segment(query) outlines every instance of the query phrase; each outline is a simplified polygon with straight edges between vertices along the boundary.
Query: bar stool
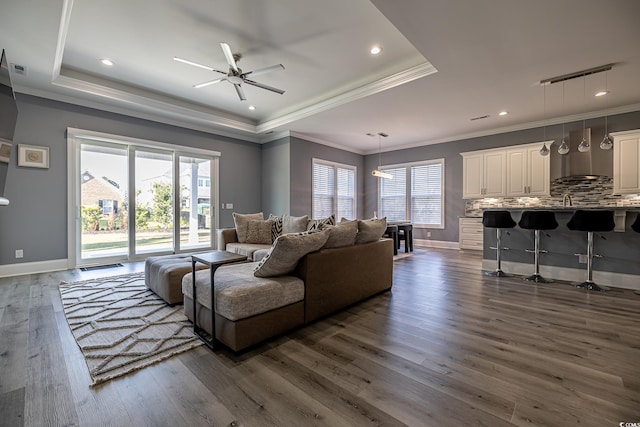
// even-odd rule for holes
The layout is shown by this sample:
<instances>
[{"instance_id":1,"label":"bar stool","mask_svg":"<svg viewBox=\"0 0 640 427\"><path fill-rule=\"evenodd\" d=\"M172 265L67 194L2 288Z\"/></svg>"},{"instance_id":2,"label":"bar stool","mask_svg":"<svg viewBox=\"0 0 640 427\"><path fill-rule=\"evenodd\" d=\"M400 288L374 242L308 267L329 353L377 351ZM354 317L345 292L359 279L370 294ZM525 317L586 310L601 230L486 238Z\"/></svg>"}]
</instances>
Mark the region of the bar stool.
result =
<instances>
[{"instance_id":1,"label":"bar stool","mask_svg":"<svg viewBox=\"0 0 640 427\"><path fill-rule=\"evenodd\" d=\"M387 237L392 239L393 240L394 248L394 255L397 255L398 251L398 226L396 225L388 225L383 235L383 237Z\"/></svg>"},{"instance_id":2,"label":"bar stool","mask_svg":"<svg viewBox=\"0 0 640 427\"><path fill-rule=\"evenodd\" d=\"M534 252L534 274L523 279L540 283L549 283L554 281L541 276L539 272L539 258L541 253L547 253L547 250L540 250L540 230L552 230L557 228L558 224L554 213L550 211L523 211L521 218L518 224L520 228L531 230L534 230L534 250L527 249L526 252Z\"/></svg>"},{"instance_id":3,"label":"bar stool","mask_svg":"<svg viewBox=\"0 0 640 427\"><path fill-rule=\"evenodd\" d=\"M587 231L587 280L575 286L579 288L585 288L589 290L605 291L610 289L605 286L601 286L594 283L592 279L593 267L593 258L602 256L593 253L593 248L594 244L593 237L593 232L601 232L612 231L615 227L614 212L610 210L576 210L567 225L570 230L583 231ZM578 256L582 254L574 254Z\"/></svg>"},{"instance_id":4,"label":"bar stool","mask_svg":"<svg viewBox=\"0 0 640 427\"><path fill-rule=\"evenodd\" d=\"M413 252L413 243L412 228L412 224L398 224L398 249L400 249L400 242L404 240L405 246L405 253Z\"/></svg>"},{"instance_id":5,"label":"bar stool","mask_svg":"<svg viewBox=\"0 0 640 427\"><path fill-rule=\"evenodd\" d=\"M513 228L516 224L508 211L497 211L483 211L483 218L482 222L484 227L491 228L496 228L496 236L497 238L496 247L491 247L491 249L495 249L497 253L497 263L496 270L491 272L486 272L487 275L498 277L512 276L510 274L504 273L501 269L501 251L510 249L502 247L501 233L503 228Z\"/></svg>"},{"instance_id":6,"label":"bar stool","mask_svg":"<svg viewBox=\"0 0 640 427\"><path fill-rule=\"evenodd\" d=\"M636 232L639 233L640 233L640 213L638 213L634 222L631 226L631 229ZM640 295L640 290L634 292L635 294Z\"/></svg>"}]
</instances>

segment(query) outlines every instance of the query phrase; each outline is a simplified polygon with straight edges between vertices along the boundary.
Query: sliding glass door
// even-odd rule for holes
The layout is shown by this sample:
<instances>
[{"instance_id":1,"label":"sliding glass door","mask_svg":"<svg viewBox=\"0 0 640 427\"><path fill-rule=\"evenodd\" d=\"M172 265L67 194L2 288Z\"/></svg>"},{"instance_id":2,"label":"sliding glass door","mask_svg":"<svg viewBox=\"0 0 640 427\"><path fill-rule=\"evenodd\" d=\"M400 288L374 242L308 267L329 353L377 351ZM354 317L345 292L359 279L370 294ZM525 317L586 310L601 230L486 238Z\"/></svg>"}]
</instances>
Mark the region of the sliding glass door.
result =
<instances>
[{"instance_id":1,"label":"sliding glass door","mask_svg":"<svg viewBox=\"0 0 640 427\"><path fill-rule=\"evenodd\" d=\"M78 176L80 191L80 258L84 260L115 257L127 257L129 252L127 187L128 183L128 155L127 148L101 143L103 144L82 144L80 151L80 168Z\"/></svg>"},{"instance_id":2,"label":"sliding glass door","mask_svg":"<svg viewBox=\"0 0 640 427\"><path fill-rule=\"evenodd\" d=\"M216 212L217 153L208 154L205 150L189 149L157 143L158 148L147 144L132 144L129 140L119 141L113 138L84 138L71 135L70 142L71 185L70 192L70 211L78 213L70 221L70 246L70 253L76 254L71 266L109 263L128 260L142 259L152 254L174 253L199 249L213 249L214 240L212 234L217 225Z\"/></svg>"}]
</instances>

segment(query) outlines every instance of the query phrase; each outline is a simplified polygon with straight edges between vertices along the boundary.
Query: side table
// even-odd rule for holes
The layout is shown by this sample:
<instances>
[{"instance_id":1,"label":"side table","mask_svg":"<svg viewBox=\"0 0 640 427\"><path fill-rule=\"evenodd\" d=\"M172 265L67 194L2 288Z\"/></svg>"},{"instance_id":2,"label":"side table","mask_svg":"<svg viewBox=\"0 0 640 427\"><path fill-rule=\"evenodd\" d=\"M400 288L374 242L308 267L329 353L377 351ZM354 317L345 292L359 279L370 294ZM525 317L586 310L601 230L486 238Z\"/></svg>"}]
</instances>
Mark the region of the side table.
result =
<instances>
[{"instance_id":1,"label":"side table","mask_svg":"<svg viewBox=\"0 0 640 427\"><path fill-rule=\"evenodd\" d=\"M222 265L237 262L246 261L246 256L220 250L192 255L192 286L193 308L193 313L194 333L213 351L216 342L215 335L215 297L214 276L216 269ZM212 333L209 339L205 330L198 325L196 283L196 266L197 262L207 265L210 270L211 302L211 315Z\"/></svg>"}]
</instances>

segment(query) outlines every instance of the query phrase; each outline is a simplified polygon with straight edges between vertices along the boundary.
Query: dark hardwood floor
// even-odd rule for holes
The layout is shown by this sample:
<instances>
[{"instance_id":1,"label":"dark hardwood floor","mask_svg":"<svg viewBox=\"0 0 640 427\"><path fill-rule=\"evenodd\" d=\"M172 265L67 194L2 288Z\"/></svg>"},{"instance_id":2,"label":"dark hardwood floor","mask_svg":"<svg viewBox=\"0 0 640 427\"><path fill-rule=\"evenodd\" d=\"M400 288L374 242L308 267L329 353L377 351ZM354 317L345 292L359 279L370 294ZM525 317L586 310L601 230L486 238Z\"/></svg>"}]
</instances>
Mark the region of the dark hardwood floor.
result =
<instances>
[{"instance_id":1,"label":"dark hardwood floor","mask_svg":"<svg viewBox=\"0 0 640 427\"><path fill-rule=\"evenodd\" d=\"M91 389L87 367L66 323L57 286L61 280L71 281L143 270L141 262L116 269L87 272L70 271L0 279L0 425L17 426L105 425L122 426L298 426L315 425L338 426L383 425L437 426L569 426L618 426L621 422L640 423L640 296L618 288L604 294L575 289L569 283L533 284L516 277L498 279L482 275L480 255L452 250L418 249L413 256L395 261L394 289L314 324L295 331L241 355L199 348Z\"/></svg>"}]
</instances>

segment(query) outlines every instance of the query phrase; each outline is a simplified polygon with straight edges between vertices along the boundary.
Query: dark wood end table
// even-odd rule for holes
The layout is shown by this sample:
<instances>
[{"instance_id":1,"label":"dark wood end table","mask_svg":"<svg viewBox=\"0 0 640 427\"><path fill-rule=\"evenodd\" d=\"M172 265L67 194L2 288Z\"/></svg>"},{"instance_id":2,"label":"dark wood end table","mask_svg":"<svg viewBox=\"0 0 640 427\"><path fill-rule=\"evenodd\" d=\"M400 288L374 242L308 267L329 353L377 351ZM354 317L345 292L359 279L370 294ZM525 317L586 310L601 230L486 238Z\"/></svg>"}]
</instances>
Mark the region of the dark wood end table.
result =
<instances>
[{"instance_id":1,"label":"dark wood end table","mask_svg":"<svg viewBox=\"0 0 640 427\"><path fill-rule=\"evenodd\" d=\"M193 308L193 315L194 333L213 351L216 343L215 332L215 298L214 275L217 268L225 264L245 261L248 257L225 251L218 250L214 251L192 255L192 286ZM211 302L211 318L212 333L209 339L205 330L198 325L196 283L196 263L206 264L210 270Z\"/></svg>"}]
</instances>

